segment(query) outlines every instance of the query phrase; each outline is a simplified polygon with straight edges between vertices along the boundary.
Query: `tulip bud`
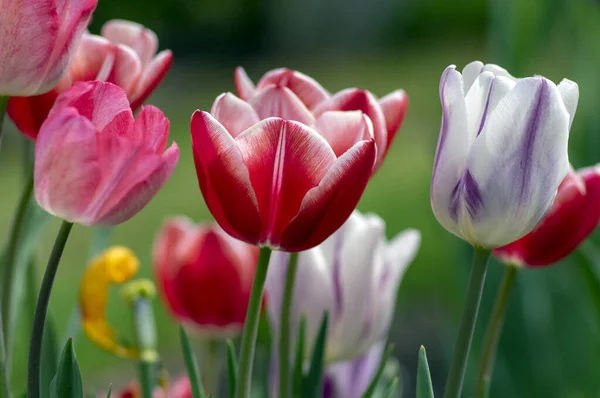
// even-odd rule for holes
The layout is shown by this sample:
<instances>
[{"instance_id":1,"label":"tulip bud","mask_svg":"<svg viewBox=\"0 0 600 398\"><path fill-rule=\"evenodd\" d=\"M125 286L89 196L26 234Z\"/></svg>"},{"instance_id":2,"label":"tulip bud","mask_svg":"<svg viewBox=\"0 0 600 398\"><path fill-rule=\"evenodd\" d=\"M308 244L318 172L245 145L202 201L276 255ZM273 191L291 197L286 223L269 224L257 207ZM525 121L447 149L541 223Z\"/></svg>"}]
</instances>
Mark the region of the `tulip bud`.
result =
<instances>
[{"instance_id":1,"label":"tulip bud","mask_svg":"<svg viewBox=\"0 0 600 398\"><path fill-rule=\"evenodd\" d=\"M567 150L569 127L576 110L578 94L577 85L565 79L557 86L549 80L538 76L516 80L500 67L474 62L464 67L462 75L451 65L443 73L440 84L440 95L442 103L442 124L434 163L431 187L431 204L437 220L449 231L473 245L489 249L507 244L523 236L533 229L552 204L558 187L569 168Z\"/></svg>"}]
</instances>

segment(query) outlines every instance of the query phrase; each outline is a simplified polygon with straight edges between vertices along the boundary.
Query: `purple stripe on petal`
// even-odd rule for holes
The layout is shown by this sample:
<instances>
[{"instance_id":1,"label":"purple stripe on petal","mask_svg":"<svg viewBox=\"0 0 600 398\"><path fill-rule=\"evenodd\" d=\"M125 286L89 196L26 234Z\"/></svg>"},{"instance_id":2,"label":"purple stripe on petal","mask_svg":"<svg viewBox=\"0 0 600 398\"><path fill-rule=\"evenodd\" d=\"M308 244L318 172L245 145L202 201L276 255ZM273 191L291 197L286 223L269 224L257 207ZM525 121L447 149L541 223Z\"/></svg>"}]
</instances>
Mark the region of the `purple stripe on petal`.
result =
<instances>
[{"instance_id":1,"label":"purple stripe on petal","mask_svg":"<svg viewBox=\"0 0 600 398\"><path fill-rule=\"evenodd\" d=\"M434 175L442 152L447 136L449 119L448 111L446 107L445 100L445 91L446 83L449 73L455 69L448 67L443 73L441 78L439 92L440 90L440 96L442 108L442 122L440 132L438 145L434 161L433 171Z\"/></svg>"},{"instance_id":2,"label":"purple stripe on petal","mask_svg":"<svg viewBox=\"0 0 600 398\"><path fill-rule=\"evenodd\" d=\"M488 113L490 101L491 98L494 85L495 79L493 79L490 84L488 94L484 108L481 119L480 125L477 133L477 137L482 132Z\"/></svg>"},{"instance_id":3,"label":"purple stripe on petal","mask_svg":"<svg viewBox=\"0 0 600 398\"><path fill-rule=\"evenodd\" d=\"M334 235L334 239L332 259L334 290L334 311L333 318L337 319L341 316L343 308L341 273L341 260L344 237L344 227L341 227Z\"/></svg>"},{"instance_id":4,"label":"purple stripe on petal","mask_svg":"<svg viewBox=\"0 0 600 398\"><path fill-rule=\"evenodd\" d=\"M469 170L467 169L458 183L452 192L452 198L451 198L449 211L451 216L454 221L458 221L458 213L461 201L465 200L466 208L472 218L476 218L477 212L483 205L483 199L478 185Z\"/></svg>"}]
</instances>

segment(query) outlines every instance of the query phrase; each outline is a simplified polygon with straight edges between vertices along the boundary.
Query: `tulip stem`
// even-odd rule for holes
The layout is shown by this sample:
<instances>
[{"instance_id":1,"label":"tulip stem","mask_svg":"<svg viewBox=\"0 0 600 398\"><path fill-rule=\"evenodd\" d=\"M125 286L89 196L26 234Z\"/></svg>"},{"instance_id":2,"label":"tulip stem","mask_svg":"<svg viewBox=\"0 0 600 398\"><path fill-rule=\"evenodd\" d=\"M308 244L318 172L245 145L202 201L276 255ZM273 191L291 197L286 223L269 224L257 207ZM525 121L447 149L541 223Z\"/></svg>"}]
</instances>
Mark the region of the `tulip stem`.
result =
<instances>
[{"instance_id":1,"label":"tulip stem","mask_svg":"<svg viewBox=\"0 0 600 398\"><path fill-rule=\"evenodd\" d=\"M503 278L496 297L492 313L485 334L482 354L478 369L478 373L475 391L475 398L486 398L489 394L489 390L499 339L502 331L510 293L513 286L518 268L514 265L508 264L506 268Z\"/></svg>"},{"instance_id":2,"label":"tulip stem","mask_svg":"<svg viewBox=\"0 0 600 398\"><path fill-rule=\"evenodd\" d=\"M248 398L250 394L251 379L255 347L258 331L260 312L266 279L271 253L271 249L263 246L260 250L245 320L242 338L238 372L235 394L235 398Z\"/></svg>"},{"instance_id":3,"label":"tulip stem","mask_svg":"<svg viewBox=\"0 0 600 398\"><path fill-rule=\"evenodd\" d=\"M53 284L66 243L73 224L64 220L55 241L55 242L45 271L37 301L34 318L29 350L28 367L27 398L40 398L40 380L41 360L42 342L45 322L48 306Z\"/></svg>"},{"instance_id":4,"label":"tulip stem","mask_svg":"<svg viewBox=\"0 0 600 398\"><path fill-rule=\"evenodd\" d=\"M0 151L2 147L3 135L3 124L7 106L10 97L6 96L0 96Z\"/></svg>"},{"instance_id":5,"label":"tulip stem","mask_svg":"<svg viewBox=\"0 0 600 398\"><path fill-rule=\"evenodd\" d=\"M293 300L293 293L294 283L297 271L298 261L298 253L290 253L289 264L286 275L282 302L281 311L279 343L279 398L287 398L291 396L290 377L290 311Z\"/></svg>"},{"instance_id":6,"label":"tulip stem","mask_svg":"<svg viewBox=\"0 0 600 398\"><path fill-rule=\"evenodd\" d=\"M488 260L492 251L474 246L473 261L464 309L461 319L458 334L455 345L455 349L449 372L445 390L444 398L460 398L468 358L479 307L484 286Z\"/></svg>"},{"instance_id":7,"label":"tulip stem","mask_svg":"<svg viewBox=\"0 0 600 398\"><path fill-rule=\"evenodd\" d=\"M3 326L3 322L2 315L0 312L0 372L3 374L0 378L0 398L10 398L10 383L6 359L6 351L4 341Z\"/></svg>"},{"instance_id":8,"label":"tulip stem","mask_svg":"<svg viewBox=\"0 0 600 398\"><path fill-rule=\"evenodd\" d=\"M6 348L7 366L7 370L10 375L10 354L9 350L12 345L12 319L13 303L15 296L15 270L18 244L28 207L33 191L34 183L33 174L31 173L20 198L13 222L11 228L6 254L6 260L2 272L2 278L0 278L1 302L1 308L4 325L4 341Z\"/></svg>"}]
</instances>

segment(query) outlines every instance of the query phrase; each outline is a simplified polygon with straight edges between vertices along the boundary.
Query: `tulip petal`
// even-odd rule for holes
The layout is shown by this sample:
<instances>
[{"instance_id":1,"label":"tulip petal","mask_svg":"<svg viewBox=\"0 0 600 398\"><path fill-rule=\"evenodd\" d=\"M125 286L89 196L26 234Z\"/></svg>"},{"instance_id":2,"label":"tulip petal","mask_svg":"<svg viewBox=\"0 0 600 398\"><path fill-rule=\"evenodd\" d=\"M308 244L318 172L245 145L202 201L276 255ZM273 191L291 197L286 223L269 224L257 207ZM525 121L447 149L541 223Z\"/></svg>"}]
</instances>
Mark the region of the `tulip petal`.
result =
<instances>
[{"instance_id":1,"label":"tulip petal","mask_svg":"<svg viewBox=\"0 0 600 398\"><path fill-rule=\"evenodd\" d=\"M113 68L107 80L107 81L115 84L123 89L128 97L132 96L140 78L142 71L142 63L133 49L121 44L117 44L114 49L115 59Z\"/></svg>"},{"instance_id":2,"label":"tulip petal","mask_svg":"<svg viewBox=\"0 0 600 398\"><path fill-rule=\"evenodd\" d=\"M200 187L207 205L212 214L222 228L232 236L250 243L258 243L260 239L261 220L256 195L253 190L248 169L245 164L241 153L232 137L222 125L207 112L196 111L193 115L191 121L191 130L194 159Z\"/></svg>"},{"instance_id":3,"label":"tulip petal","mask_svg":"<svg viewBox=\"0 0 600 398\"><path fill-rule=\"evenodd\" d=\"M260 119L256 112L248 102L242 100L230 93L225 93L217 97L211 109L211 115L223 125L231 135L235 138L243 131L260 121Z\"/></svg>"},{"instance_id":4,"label":"tulip petal","mask_svg":"<svg viewBox=\"0 0 600 398\"><path fill-rule=\"evenodd\" d=\"M35 140L38 134L40 128L46 119L58 95L54 89L47 93L35 96L27 97L11 97L8 102L7 113L18 129L29 138Z\"/></svg>"},{"instance_id":5,"label":"tulip petal","mask_svg":"<svg viewBox=\"0 0 600 398\"><path fill-rule=\"evenodd\" d=\"M261 215L263 235L260 240L276 247L279 243L283 231L298 212L305 194L319 183L336 160L333 150L317 132L300 123L276 118L270 118L264 120L245 131L235 139L248 170L253 189L256 195L259 210Z\"/></svg>"},{"instance_id":6,"label":"tulip petal","mask_svg":"<svg viewBox=\"0 0 600 398\"><path fill-rule=\"evenodd\" d=\"M247 74L243 67L236 67L234 74L234 82L237 94L243 100L247 101L254 96L255 92L255 88L254 84Z\"/></svg>"},{"instance_id":7,"label":"tulip petal","mask_svg":"<svg viewBox=\"0 0 600 398\"><path fill-rule=\"evenodd\" d=\"M487 117L490 113L489 108L491 97L493 93L493 88L495 79L493 74L489 72L482 72L475 80L466 94L465 99L469 136L468 147L470 147L475 138L481 133L485 124Z\"/></svg>"},{"instance_id":8,"label":"tulip petal","mask_svg":"<svg viewBox=\"0 0 600 398\"><path fill-rule=\"evenodd\" d=\"M257 84L257 90L263 89L272 84L288 88L305 104L308 109L312 110L320 103L329 98L329 94L317 81L306 75L300 72L291 70L284 68L280 68L271 71L265 74Z\"/></svg>"},{"instance_id":9,"label":"tulip petal","mask_svg":"<svg viewBox=\"0 0 600 398\"><path fill-rule=\"evenodd\" d=\"M103 81L107 79L114 63L113 46L110 41L103 37L85 33L75 55L69 71L61 81L59 85L61 91L71 86L73 82L78 81L99 80Z\"/></svg>"},{"instance_id":10,"label":"tulip petal","mask_svg":"<svg viewBox=\"0 0 600 398\"><path fill-rule=\"evenodd\" d=\"M372 173L376 154L376 149L374 140L358 142L336 161L318 185L307 193L303 200L298 213L286 229L282 236L281 247L298 251L306 250L321 243L344 223L356 206Z\"/></svg>"},{"instance_id":11,"label":"tulip petal","mask_svg":"<svg viewBox=\"0 0 600 398\"><path fill-rule=\"evenodd\" d=\"M405 90L397 90L381 98L378 102L383 112L386 123L387 135L387 143L386 150L388 150L405 117L408 105L408 97L404 91Z\"/></svg>"},{"instance_id":12,"label":"tulip petal","mask_svg":"<svg viewBox=\"0 0 600 398\"><path fill-rule=\"evenodd\" d=\"M373 135L371 120L361 111L329 111L322 114L315 122L315 128L328 142L337 156L339 157L359 141L372 139Z\"/></svg>"},{"instance_id":13,"label":"tulip petal","mask_svg":"<svg viewBox=\"0 0 600 398\"><path fill-rule=\"evenodd\" d=\"M473 61L465 66L462 71L461 76L462 74L462 84L463 92L467 93L483 69L484 65L481 61Z\"/></svg>"},{"instance_id":14,"label":"tulip petal","mask_svg":"<svg viewBox=\"0 0 600 398\"><path fill-rule=\"evenodd\" d=\"M101 169L97 159L96 149L97 133L92 123L77 113L76 108L66 107L52 114L45 122L40 130L36 144L35 179L35 197L42 208L56 216L72 222L77 221L94 197L98 183L101 178Z\"/></svg>"},{"instance_id":15,"label":"tulip petal","mask_svg":"<svg viewBox=\"0 0 600 398\"><path fill-rule=\"evenodd\" d=\"M134 127L129 131L133 132L131 137L136 144L148 147L153 151L159 154L164 152L167 144L170 124L169 120L159 108L150 105L144 106L135 121Z\"/></svg>"},{"instance_id":16,"label":"tulip petal","mask_svg":"<svg viewBox=\"0 0 600 398\"><path fill-rule=\"evenodd\" d=\"M272 85L260 91L255 97L249 99L249 102L262 120L271 117L278 117L283 119L296 121L311 126L314 122L314 118L312 114L295 94L291 90L286 87Z\"/></svg>"},{"instance_id":17,"label":"tulip petal","mask_svg":"<svg viewBox=\"0 0 600 398\"><path fill-rule=\"evenodd\" d=\"M134 50L141 61L142 66L150 63L157 51L158 45L158 39L155 33L142 25L134 22L123 20L112 20L105 23L101 29L102 35L114 43L122 44Z\"/></svg>"},{"instance_id":18,"label":"tulip petal","mask_svg":"<svg viewBox=\"0 0 600 398\"><path fill-rule=\"evenodd\" d=\"M512 91L503 98L490 116L481 134L476 138L468 158L468 169L464 177L471 173L475 187L480 193L481 206L470 206L469 187L462 191L458 188L455 195L463 195L461 209L471 214L460 224L466 240L490 247L506 244L531 231L551 205L558 186L569 169L567 149L569 115L554 84L546 79L537 77L519 80ZM477 225L476 232L472 230L471 221Z\"/></svg>"},{"instance_id":19,"label":"tulip petal","mask_svg":"<svg viewBox=\"0 0 600 398\"><path fill-rule=\"evenodd\" d=\"M569 115L569 129L570 129L575 115L578 103L579 95L579 89L577 83L574 82L568 79L563 79L558 86L558 89L564 102L566 108Z\"/></svg>"},{"instance_id":20,"label":"tulip petal","mask_svg":"<svg viewBox=\"0 0 600 398\"><path fill-rule=\"evenodd\" d=\"M165 50L160 53L144 67L133 94L130 98L132 110L137 110L156 88L163 79L171 66L173 58L172 52L169 50Z\"/></svg>"}]
</instances>

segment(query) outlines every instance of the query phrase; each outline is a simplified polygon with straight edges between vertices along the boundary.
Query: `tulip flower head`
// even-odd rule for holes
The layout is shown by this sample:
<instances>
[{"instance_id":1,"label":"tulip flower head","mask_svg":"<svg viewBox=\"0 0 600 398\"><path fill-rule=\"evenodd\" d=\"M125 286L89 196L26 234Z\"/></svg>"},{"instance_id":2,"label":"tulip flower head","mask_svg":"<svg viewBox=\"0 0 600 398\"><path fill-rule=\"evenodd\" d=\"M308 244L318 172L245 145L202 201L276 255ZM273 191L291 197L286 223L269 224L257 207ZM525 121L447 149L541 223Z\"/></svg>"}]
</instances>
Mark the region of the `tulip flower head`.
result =
<instances>
[{"instance_id":1,"label":"tulip flower head","mask_svg":"<svg viewBox=\"0 0 600 398\"><path fill-rule=\"evenodd\" d=\"M167 221L159 232L154 245L153 261L157 281L166 303L175 317L190 327L203 333L223 337L241 333L246 313L258 255L258 248L235 239L226 234L221 228L213 224L203 224L195 225L185 217L175 217Z\"/></svg>"},{"instance_id":2,"label":"tulip flower head","mask_svg":"<svg viewBox=\"0 0 600 398\"><path fill-rule=\"evenodd\" d=\"M552 205L558 187L569 169L567 150L568 133L577 106L578 89L575 83L565 79L558 86L541 76L515 79L499 66L473 62L464 68L462 74L450 65L443 73L440 84L440 94L442 105L442 124L433 169L431 188L431 204L437 220L449 231L473 245L488 248L499 247L520 238L532 230Z\"/></svg>"},{"instance_id":3,"label":"tulip flower head","mask_svg":"<svg viewBox=\"0 0 600 398\"><path fill-rule=\"evenodd\" d=\"M106 81L117 85L124 90L134 112L138 109L165 76L172 62L172 54L170 50L165 50L157 54L158 39L155 33L141 25L133 22L117 20L111 20L102 27L102 36L84 33L70 66L58 84L50 91L41 95L25 97L12 97L9 102L7 112L19 130L28 137L35 140L41 126L47 117L58 95L78 81Z\"/></svg>"},{"instance_id":4,"label":"tulip flower head","mask_svg":"<svg viewBox=\"0 0 600 398\"><path fill-rule=\"evenodd\" d=\"M97 4L97 0L13 0L0 2L0 96L28 96L47 92L55 86L69 65L82 35Z\"/></svg>"},{"instance_id":5,"label":"tulip flower head","mask_svg":"<svg viewBox=\"0 0 600 398\"><path fill-rule=\"evenodd\" d=\"M402 276L415 255L420 244L420 233L415 230L404 231L389 242L385 240L384 221L372 214L362 215L356 210L345 224L322 244L310 250L299 253L297 273L293 292L291 322L291 330L297 332L302 315L306 317L306 353L311 353L324 313L330 314L325 359L326 363L351 360L364 354L375 344L381 341L387 334L393 315L397 292ZM282 300L289 253L274 252L272 256L266 283L268 297L267 308L273 331L278 334Z\"/></svg>"},{"instance_id":6,"label":"tulip flower head","mask_svg":"<svg viewBox=\"0 0 600 398\"><path fill-rule=\"evenodd\" d=\"M60 218L85 225L115 225L126 221L142 209L161 188L172 173L179 157L179 150L175 142L166 150L170 122L158 108L151 106L144 107L135 121L124 91L112 83L95 82L79 82L59 96L48 118L42 126L36 145L34 174L36 199L43 209Z\"/></svg>"},{"instance_id":7,"label":"tulip flower head","mask_svg":"<svg viewBox=\"0 0 600 398\"><path fill-rule=\"evenodd\" d=\"M314 122L315 128L305 124L312 115L306 109L295 95L285 88L273 85L269 101L246 102L229 93L218 96L210 112L195 111L191 121L192 144L199 184L208 207L218 223L229 234L248 243L288 251L301 251L316 246L343 224L357 204L371 176L376 155L376 149L372 134L372 122L360 111L336 111L326 112ZM263 106L278 110L278 117L262 118L271 112L261 111Z\"/></svg>"},{"instance_id":8,"label":"tulip flower head","mask_svg":"<svg viewBox=\"0 0 600 398\"><path fill-rule=\"evenodd\" d=\"M83 330L90 340L110 353L123 358L137 358L137 350L132 347L124 346L121 342L117 332L108 324L105 313L108 300L109 289L112 284L122 284L132 279L139 270L139 261L133 252L127 248L116 246L108 249L91 261L85 272L80 285L79 296L79 305L82 321Z\"/></svg>"},{"instance_id":9,"label":"tulip flower head","mask_svg":"<svg viewBox=\"0 0 600 398\"><path fill-rule=\"evenodd\" d=\"M316 81L305 74L284 68L277 69L267 72L255 86L242 67L238 67L235 72L235 85L238 96L252 105L261 119L276 116L299 121L310 126L314 126L316 121L326 112L333 111L360 111L368 117L372 124L374 138L377 148L376 169L380 166L405 116L408 104L408 97L403 90L397 90L380 99L368 91L355 88L345 89L332 96ZM350 140L342 134L338 140Z\"/></svg>"},{"instance_id":10,"label":"tulip flower head","mask_svg":"<svg viewBox=\"0 0 600 398\"><path fill-rule=\"evenodd\" d=\"M514 242L494 250L493 254L505 263L520 266L526 265L534 267L550 265L561 260L566 257L572 252L594 231L600 220L600 166L591 167L569 172L559 187L557 196L552 207L539 224L528 234Z\"/></svg>"}]
</instances>

